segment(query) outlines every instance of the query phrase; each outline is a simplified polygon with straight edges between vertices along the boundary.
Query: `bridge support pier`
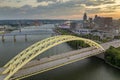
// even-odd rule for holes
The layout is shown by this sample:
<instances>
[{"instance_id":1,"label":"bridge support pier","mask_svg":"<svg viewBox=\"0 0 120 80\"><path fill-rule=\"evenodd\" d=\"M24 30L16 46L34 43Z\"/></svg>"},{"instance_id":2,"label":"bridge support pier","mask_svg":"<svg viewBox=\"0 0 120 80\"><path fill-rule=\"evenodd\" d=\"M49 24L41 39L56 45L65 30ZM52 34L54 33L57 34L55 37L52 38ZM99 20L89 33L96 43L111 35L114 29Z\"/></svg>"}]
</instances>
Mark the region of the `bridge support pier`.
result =
<instances>
[{"instance_id":1,"label":"bridge support pier","mask_svg":"<svg viewBox=\"0 0 120 80\"><path fill-rule=\"evenodd\" d=\"M27 42L27 34L25 34L25 42Z\"/></svg>"},{"instance_id":2,"label":"bridge support pier","mask_svg":"<svg viewBox=\"0 0 120 80\"><path fill-rule=\"evenodd\" d=\"M2 41L4 44L5 40L4 35L2 35Z\"/></svg>"},{"instance_id":3,"label":"bridge support pier","mask_svg":"<svg viewBox=\"0 0 120 80\"><path fill-rule=\"evenodd\" d=\"M104 60L105 58L104 57L104 53L102 53L97 55L96 56L96 57Z\"/></svg>"},{"instance_id":4,"label":"bridge support pier","mask_svg":"<svg viewBox=\"0 0 120 80\"><path fill-rule=\"evenodd\" d=\"M14 35L13 38L14 38L14 42L16 42L16 35Z\"/></svg>"}]
</instances>

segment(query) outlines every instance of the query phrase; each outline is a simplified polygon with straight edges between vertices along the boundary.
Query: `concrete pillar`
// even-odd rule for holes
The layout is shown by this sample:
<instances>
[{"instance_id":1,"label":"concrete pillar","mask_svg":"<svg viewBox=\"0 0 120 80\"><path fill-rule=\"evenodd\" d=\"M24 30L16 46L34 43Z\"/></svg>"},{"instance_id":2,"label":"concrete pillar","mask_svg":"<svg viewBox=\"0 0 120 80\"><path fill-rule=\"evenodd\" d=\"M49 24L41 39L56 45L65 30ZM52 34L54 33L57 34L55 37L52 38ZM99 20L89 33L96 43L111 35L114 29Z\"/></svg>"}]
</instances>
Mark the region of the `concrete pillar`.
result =
<instances>
[{"instance_id":1,"label":"concrete pillar","mask_svg":"<svg viewBox=\"0 0 120 80\"><path fill-rule=\"evenodd\" d=\"M25 34L25 42L27 42L27 34Z\"/></svg>"},{"instance_id":2,"label":"concrete pillar","mask_svg":"<svg viewBox=\"0 0 120 80\"><path fill-rule=\"evenodd\" d=\"M97 55L95 56L97 57L104 60L105 53L102 53Z\"/></svg>"},{"instance_id":3,"label":"concrete pillar","mask_svg":"<svg viewBox=\"0 0 120 80\"><path fill-rule=\"evenodd\" d=\"M19 32L21 32L21 28L20 27Z\"/></svg>"},{"instance_id":4,"label":"concrete pillar","mask_svg":"<svg viewBox=\"0 0 120 80\"><path fill-rule=\"evenodd\" d=\"M3 34L2 37L2 42L5 42L5 39Z\"/></svg>"},{"instance_id":5,"label":"concrete pillar","mask_svg":"<svg viewBox=\"0 0 120 80\"><path fill-rule=\"evenodd\" d=\"M16 35L14 35L13 38L14 38L14 42L16 42Z\"/></svg>"}]
</instances>

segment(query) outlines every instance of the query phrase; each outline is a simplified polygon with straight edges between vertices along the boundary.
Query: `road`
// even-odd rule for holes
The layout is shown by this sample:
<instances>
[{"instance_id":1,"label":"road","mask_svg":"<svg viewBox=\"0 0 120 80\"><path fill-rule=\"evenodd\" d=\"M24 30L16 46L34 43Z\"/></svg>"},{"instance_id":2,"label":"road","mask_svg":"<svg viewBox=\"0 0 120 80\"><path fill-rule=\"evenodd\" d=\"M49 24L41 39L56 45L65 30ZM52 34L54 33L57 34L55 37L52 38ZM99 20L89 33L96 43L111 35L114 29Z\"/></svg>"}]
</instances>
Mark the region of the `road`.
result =
<instances>
[{"instance_id":1,"label":"road","mask_svg":"<svg viewBox=\"0 0 120 80\"><path fill-rule=\"evenodd\" d=\"M52 56L43 58L39 60L34 60L28 63L20 70L16 73L14 75L11 79L20 79L34 75L40 73L50 70L66 65L80 60L96 55L103 52L103 51L100 50L102 49L96 49L93 47L88 47L90 48L85 48L78 50L73 51L65 53ZM101 44L105 50L109 48L110 46L119 47L120 45L120 40L116 40L116 41L109 42L102 44ZM0 78L0 80L2 80L8 75L1 75ZM3 71L3 68L1 68L0 71Z\"/></svg>"}]
</instances>

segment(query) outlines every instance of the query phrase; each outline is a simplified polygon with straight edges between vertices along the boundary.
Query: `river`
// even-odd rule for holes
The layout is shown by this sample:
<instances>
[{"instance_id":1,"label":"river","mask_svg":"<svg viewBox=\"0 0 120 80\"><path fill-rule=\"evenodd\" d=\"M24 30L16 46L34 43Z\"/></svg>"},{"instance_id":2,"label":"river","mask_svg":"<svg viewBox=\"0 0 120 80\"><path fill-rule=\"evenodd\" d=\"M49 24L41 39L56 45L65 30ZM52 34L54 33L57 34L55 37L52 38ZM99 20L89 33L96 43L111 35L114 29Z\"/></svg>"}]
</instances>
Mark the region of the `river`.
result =
<instances>
[{"instance_id":1,"label":"river","mask_svg":"<svg viewBox=\"0 0 120 80\"><path fill-rule=\"evenodd\" d=\"M73 63L59 68L46 72L39 74L22 80L120 80L120 70L114 68L105 63L102 60L95 57L90 57L92 58L89 58ZM54 28L54 25L50 24L49 25L45 25L38 27L27 27L23 29L22 28L22 33L19 33L19 31L13 31L13 32L6 35L5 37L5 41L3 44L0 36L0 65L1 67L6 63L13 57L26 48L31 45L38 41L46 38L52 36L53 30L52 32L52 28ZM70 51L73 50L65 43L60 45L59 45L47 51L43 54L35 58L36 59L41 58L46 56L50 56L56 54L58 54ZM12 34L19 34L21 35L16 36L16 42L13 41L13 36L9 36ZM27 42L25 42L24 35L21 34L30 34L30 33L34 33L31 35L27 35Z\"/></svg>"}]
</instances>

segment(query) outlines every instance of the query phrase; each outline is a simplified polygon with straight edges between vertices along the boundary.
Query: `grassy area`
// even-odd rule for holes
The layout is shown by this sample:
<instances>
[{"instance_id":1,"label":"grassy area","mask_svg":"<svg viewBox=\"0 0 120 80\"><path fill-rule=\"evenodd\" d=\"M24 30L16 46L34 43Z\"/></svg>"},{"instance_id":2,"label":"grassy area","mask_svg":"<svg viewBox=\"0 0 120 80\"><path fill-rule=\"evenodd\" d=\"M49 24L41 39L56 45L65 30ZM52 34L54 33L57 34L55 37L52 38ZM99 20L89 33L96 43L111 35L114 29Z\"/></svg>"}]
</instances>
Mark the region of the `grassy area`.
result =
<instances>
[{"instance_id":1,"label":"grassy area","mask_svg":"<svg viewBox=\"0 0 120 80\"><path fill-rule=\"evenodd\" d=\"M105 60L113 65L118 66L116 67L120 67L120 47L118 48L113 47L111 46L107 51L106 49L105 56Z\"/></svg>"},{"instance_id":2,"label":"grassy area","mask_svg":"<svg viewBox=\"0 0 120 80\"><path fill-rule=\"evenodd\" d=\"M96 36L91 34L81 35L83 34L79 35L81 34L76 34L67 29L57 28L56 27L56 31L62 35L71 35L75 36L89 39L94 41L100 44L103 43L110 41L109 37L108 39L102 39L98 36ZM69 45L73 48L76 49L82 47L80 48L84 47L88 47L88 45L87 45L82 41L72 41L68 43L70 44Z\"/></svg>"},{"instance_id":3,"label":"grassy area","mask_svg":"<svg viewBox=\"0 0 120 80\"><path fill-rule=\"evenodd\" d=\"M120 39L120 36L115 36L114 39Z\"/></svg>"},{"instance_id":4,"label":"grassy area","mask_svg":"<svg viewBox=\"0 0 120 80\"><path fill-rule=\"evenodd\" d=\"M0 34L4 34L4 31L0 31Z\"/></svg>"},{"instance_id":5,"label":"grassy area","mask_svg":"<svg viewBox=\"0 0 120 80\"><path fill-rule=\"evenodd\" d=\"M73 49L84 48L89 46L89 45L85 43L83 42L85 41L76 41L78 40L74 41L67 42L69 46L70 45ZM56 29L60 34L65 35L72 35L80 37L78 35L74 34L70 31L66 29L62 29L58 28Z\"/></svg>"}]
</instances>

